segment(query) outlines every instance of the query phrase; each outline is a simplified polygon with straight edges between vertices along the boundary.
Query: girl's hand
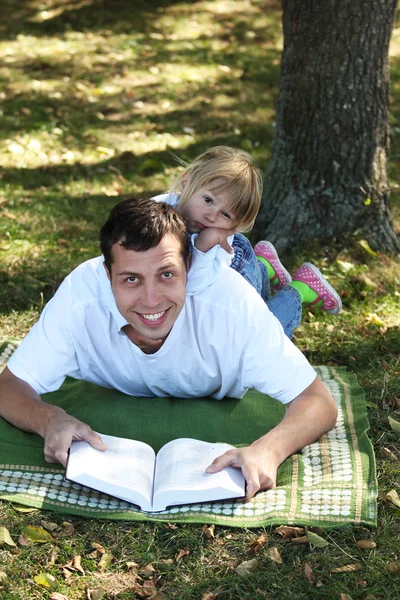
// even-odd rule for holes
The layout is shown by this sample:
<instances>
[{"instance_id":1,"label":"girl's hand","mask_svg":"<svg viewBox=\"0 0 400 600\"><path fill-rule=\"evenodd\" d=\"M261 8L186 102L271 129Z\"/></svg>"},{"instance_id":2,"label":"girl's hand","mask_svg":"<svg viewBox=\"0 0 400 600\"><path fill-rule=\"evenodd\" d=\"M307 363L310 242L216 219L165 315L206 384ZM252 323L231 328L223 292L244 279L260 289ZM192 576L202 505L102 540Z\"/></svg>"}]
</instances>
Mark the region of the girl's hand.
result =
<instances>
[{"instance_id":1,"label":"girl's hand","mask_svg":"<svg viewBox=\"0 0 400 600\"><path fill-rule=\"evenodd\" d=\"M200 231L194 243L195 248L202 252L206 252L218 244L227 252L231 255L233 252L232 247L228 244L227 238L235 233L235 229L229 229L227 230L213 227L209 227L204 229Z\"/></svg>"}]
</instances>

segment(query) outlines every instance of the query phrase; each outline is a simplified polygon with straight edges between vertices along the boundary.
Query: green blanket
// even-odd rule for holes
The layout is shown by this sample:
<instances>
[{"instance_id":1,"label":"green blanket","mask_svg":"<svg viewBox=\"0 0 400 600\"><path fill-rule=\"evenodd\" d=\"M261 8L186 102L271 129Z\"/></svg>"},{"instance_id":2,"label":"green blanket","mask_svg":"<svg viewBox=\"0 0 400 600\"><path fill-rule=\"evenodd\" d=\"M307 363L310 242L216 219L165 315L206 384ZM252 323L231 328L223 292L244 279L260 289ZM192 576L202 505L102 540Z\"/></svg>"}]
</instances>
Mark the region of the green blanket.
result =
<instances>
[{"instance_id":1,"label":"green blanket","mask_svg":"<svg viewBox=\"0 0 400 600\"><path fill-rule=\"evenodd\" d=\"M335 429L287 460L279 469L277 489L258 493L250 502L232 500L174 507L161 513L150 514L141 512L136 506L67 481L61 466L47 464L43 457L43 441L39 436L22 432L0 418L0 498L25 505L82 516L109 519L215 523L223 525L251 527L276 524L297 524L327 527L338 527L348 525L376 525L376 501L377 491L373 450L366 433L368 424L363 394L355 379L341 368L317 367L318 374L334 396L339 408L339 418ZM266 432L281 420L285 408L280 403L255 391L251 391L241 400L134 398L81 381L67 380L60 390L43 397L46 401L60 406L99 432L146 441L157 451L166 442L179 437L191 437L212 442L219 441L240 445L249 443ZM0 362L4 363L13 350L13 343L0 345Z\"/></svg>"}]
</instances>

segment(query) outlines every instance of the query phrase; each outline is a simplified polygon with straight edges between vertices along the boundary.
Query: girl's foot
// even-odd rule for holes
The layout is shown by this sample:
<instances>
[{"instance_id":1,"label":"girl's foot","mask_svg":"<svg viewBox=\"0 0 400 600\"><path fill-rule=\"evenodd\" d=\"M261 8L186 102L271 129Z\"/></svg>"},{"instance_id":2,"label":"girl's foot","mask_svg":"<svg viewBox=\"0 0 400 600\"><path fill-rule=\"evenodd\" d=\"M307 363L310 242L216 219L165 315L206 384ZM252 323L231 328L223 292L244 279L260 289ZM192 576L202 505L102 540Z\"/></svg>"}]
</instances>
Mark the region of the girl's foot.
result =
<instances>
[{"instance_id":1,"label":"girl's foot","mask_svg":"<svg viewBox=\"0 0 400 600\"><path fill-rule=\"evenodd\" d=\"M293 281L289 284L299 292L303 303L317 306L329 314L338 314L342 308L342 302L340 296L328 282L319 270L313 264L306 262L298 268L293 277Z\"/></svg>"},{"instance_id":2,"label":"girl's foot","mask_svg":"<svg viewBox=\"0 0 400 600\"><path fill-rule=\"evenodd\" d=\"M265 265L267 269L271 287L273 290L278 291L282 289L292 281L292 277L282 264L277 253L277 252L272 243L265 241L259 241L254 248L257 259Z\"/></svg>"}]
</instances>

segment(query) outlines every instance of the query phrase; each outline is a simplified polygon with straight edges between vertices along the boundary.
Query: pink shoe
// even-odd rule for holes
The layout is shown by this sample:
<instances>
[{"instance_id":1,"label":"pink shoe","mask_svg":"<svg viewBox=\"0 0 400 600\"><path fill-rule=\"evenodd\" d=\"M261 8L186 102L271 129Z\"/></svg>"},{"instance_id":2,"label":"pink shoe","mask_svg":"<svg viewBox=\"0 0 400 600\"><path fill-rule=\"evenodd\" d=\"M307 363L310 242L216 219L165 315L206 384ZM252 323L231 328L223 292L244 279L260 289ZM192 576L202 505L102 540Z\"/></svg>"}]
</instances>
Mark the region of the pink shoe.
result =
<instances>
[{"instance_id":1,"label":"pink shoe","mask_svg":"<svg viewBox=\"0 0 400 600\"><path fill-rule=\"evenodd\" d=\"M329 314L338 314L342 308L342 302L340 296L328 282L317 267L307 261L299 267L293 276L293 280L305 283L307 285L317 294L317 298L309 305L315 305L322 301L324 302L320 308Z\"/></svg>"},{"instance_id":2,"label":"pink shoe","mask_svg":"<svg viewBox=\"0 0 400 600\"><path fill-rule=\"evenodd\" d=\"M275 272L275 276L270 281L272 289L278 291L282 289L292 281L292 277L282 264L275 248L271 242L265 241L259 241L254 248L254 251L257 257L263 258L270 263Z\"/></svg>"}]
</instances>

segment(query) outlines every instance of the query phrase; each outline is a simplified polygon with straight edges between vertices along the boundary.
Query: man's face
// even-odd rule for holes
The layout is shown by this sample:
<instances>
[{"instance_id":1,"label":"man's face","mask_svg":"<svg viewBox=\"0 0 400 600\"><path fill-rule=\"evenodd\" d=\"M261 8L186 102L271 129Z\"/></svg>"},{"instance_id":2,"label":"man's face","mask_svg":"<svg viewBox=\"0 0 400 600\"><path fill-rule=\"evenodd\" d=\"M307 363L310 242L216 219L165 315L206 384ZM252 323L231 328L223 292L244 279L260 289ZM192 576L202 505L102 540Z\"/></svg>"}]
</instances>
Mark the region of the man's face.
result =
<instances>
[{"instance_id":1,"label":"man's face","mask_svg":"<svg viewBox=\"0 0 400 600\"><path fill-rule=\"evenodd\" d=\"M119 244L113 245L112 251L113 259L111 271L111 277L107 270L118 310L125 318L131 326L129 336L132 342L139 346L143 346L143 342L165 341L183 307L185 300L187 271L181 253L181 249L179 241L174 235L166 234L157 246L145 251L138 252L126 249Z\"/></svg>"}]
</instances>

